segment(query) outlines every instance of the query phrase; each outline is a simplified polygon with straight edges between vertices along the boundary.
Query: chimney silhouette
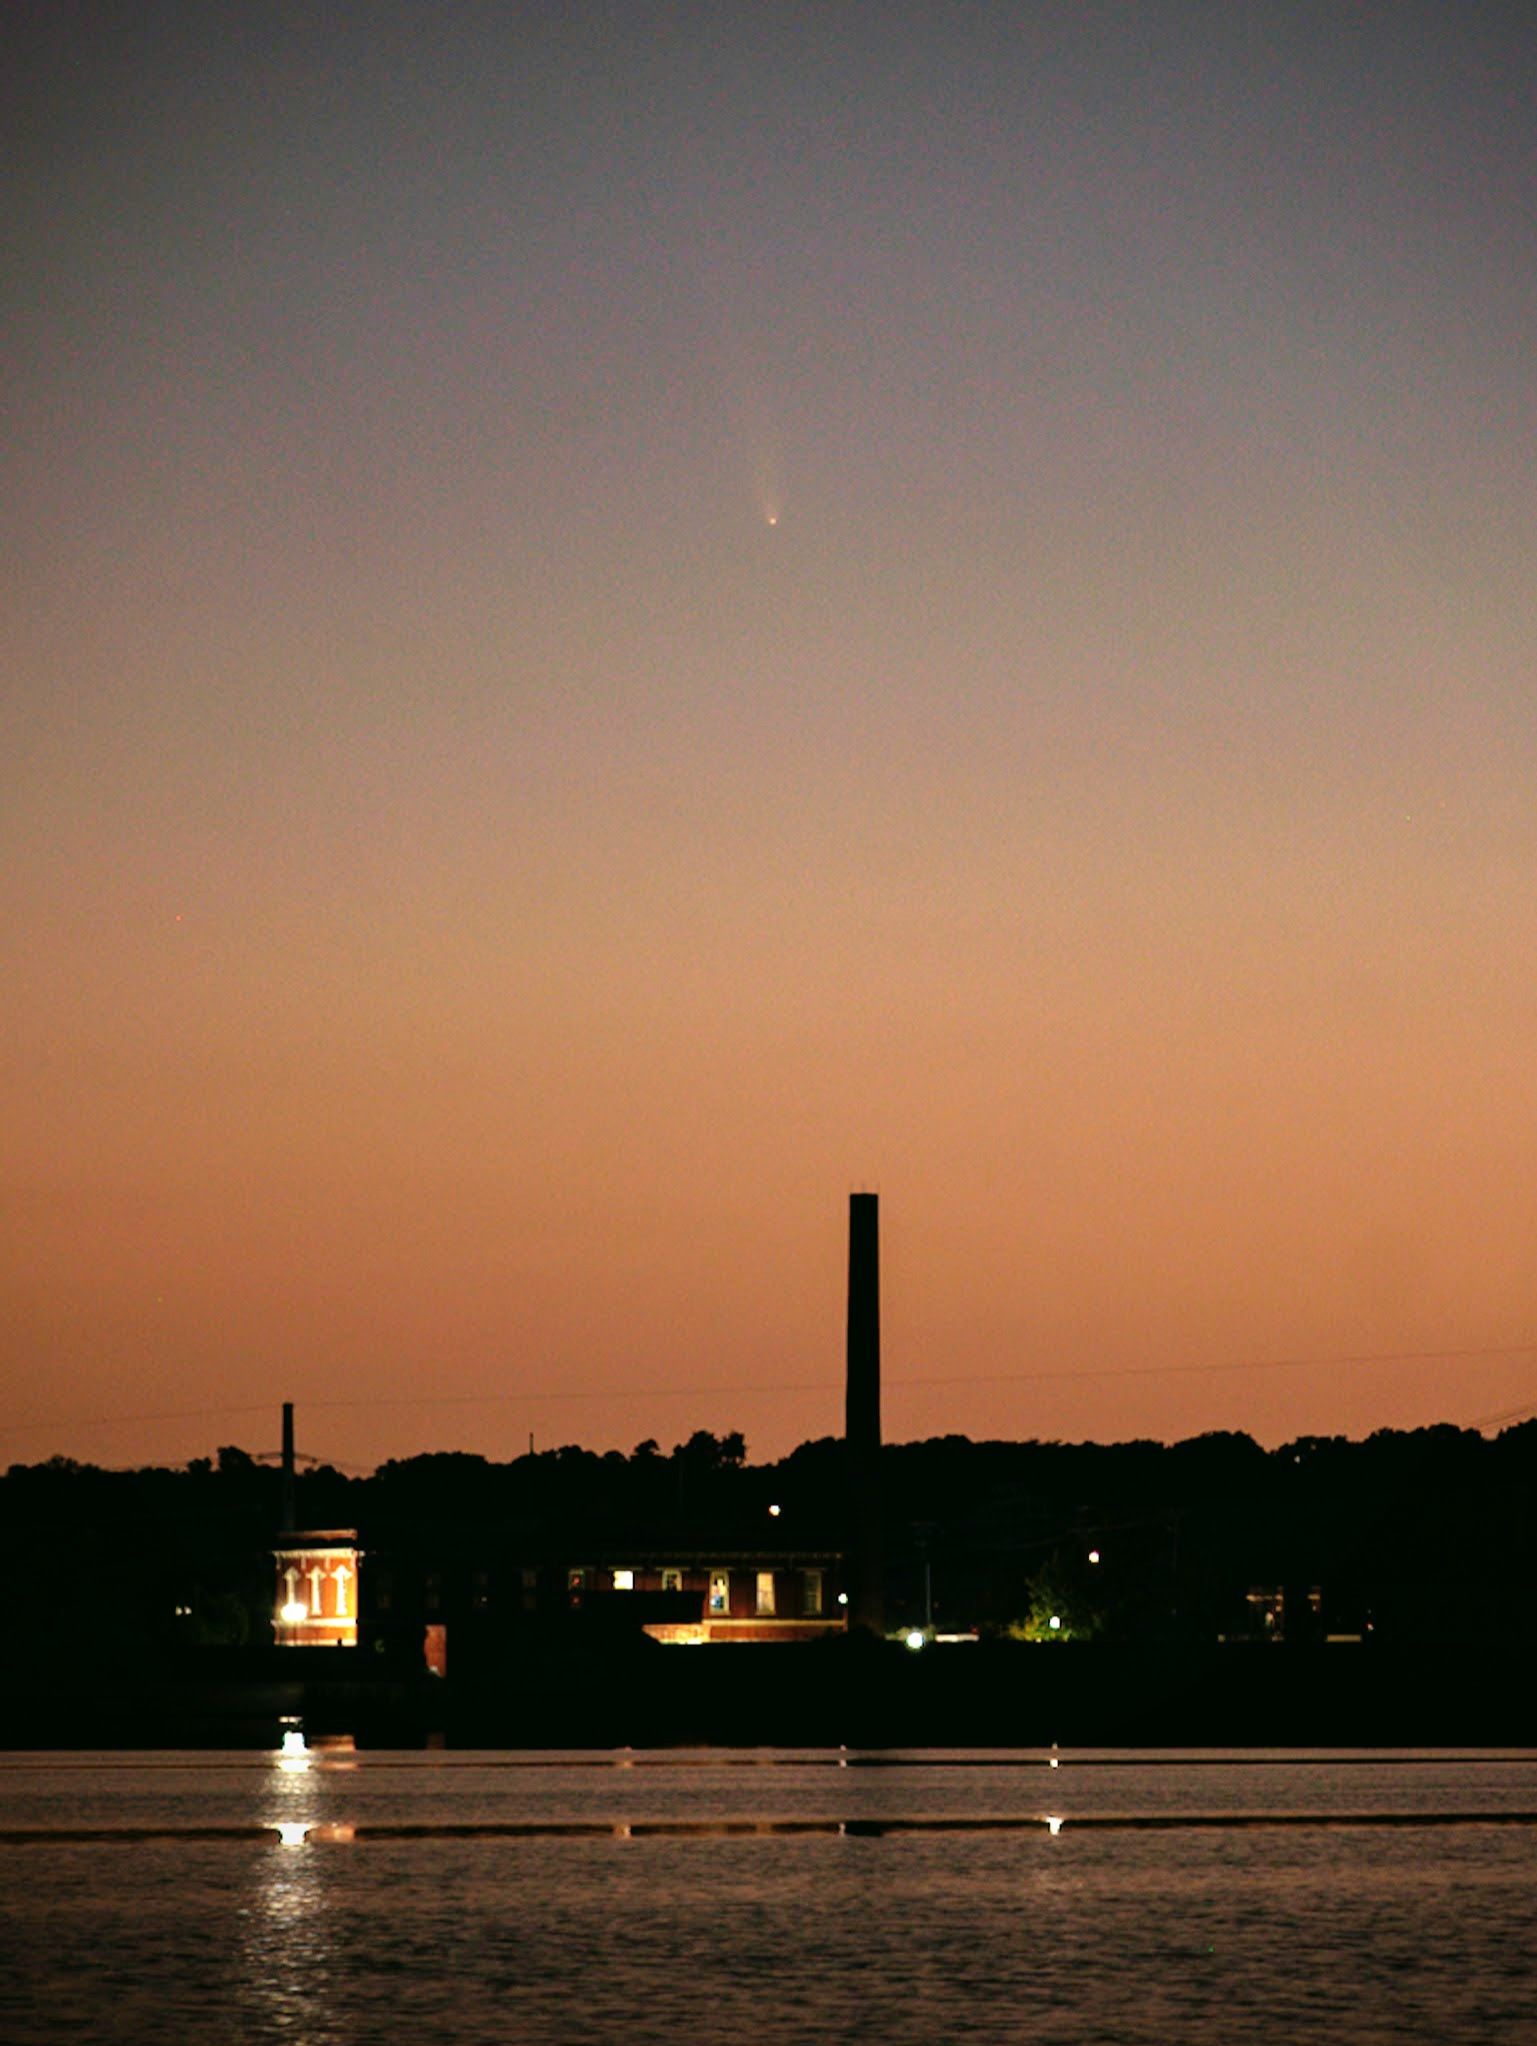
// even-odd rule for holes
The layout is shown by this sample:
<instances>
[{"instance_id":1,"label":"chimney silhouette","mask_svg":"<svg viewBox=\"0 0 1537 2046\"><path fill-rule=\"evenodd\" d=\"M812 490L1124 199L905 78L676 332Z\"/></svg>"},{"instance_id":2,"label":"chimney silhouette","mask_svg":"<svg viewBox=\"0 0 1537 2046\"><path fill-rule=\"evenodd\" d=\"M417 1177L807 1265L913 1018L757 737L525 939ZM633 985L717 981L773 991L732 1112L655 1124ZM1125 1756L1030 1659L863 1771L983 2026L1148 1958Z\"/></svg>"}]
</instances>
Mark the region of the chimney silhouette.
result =
<instances>
[{"instance_id":1,"label":"chimney silhouette","mask_svg":"<svg viewBox=\"0 0 1537 2046\"><path fill-rule=\"evenodd\" d=\"M845 1426L849 1515L846 1566L850 1627L884 1634L884 1601L882 1523L879 1469L881 1443L878 1195L857 1192L850 1197Z\"/></svg>"},{"instance_id":2,"label":"chimney silhouette","mask_svg":"<svg viewBox=\"0 0 1537 2046\"><path fill-rule=\"evenodd\" d=\"M295 1455L294 1438L294 1407L292 1402L284 1402L282 1408L281 1482L280 1504L281 1532L294 1532L296 1521Z\"/></svg>"}]
</instances>

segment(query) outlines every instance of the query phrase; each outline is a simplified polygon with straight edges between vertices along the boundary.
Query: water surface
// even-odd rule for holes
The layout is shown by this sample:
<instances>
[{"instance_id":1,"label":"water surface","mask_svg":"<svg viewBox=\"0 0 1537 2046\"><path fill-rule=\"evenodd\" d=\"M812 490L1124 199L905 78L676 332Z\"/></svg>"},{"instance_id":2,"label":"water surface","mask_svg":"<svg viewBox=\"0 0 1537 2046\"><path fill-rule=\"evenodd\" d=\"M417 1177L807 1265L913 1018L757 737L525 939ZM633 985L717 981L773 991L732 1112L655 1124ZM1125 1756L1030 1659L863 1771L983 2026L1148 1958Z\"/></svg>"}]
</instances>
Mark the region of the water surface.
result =
<instances>
[{"instance_id":1,"label":"water surface","mask_svg":"<svg viewBox=\"0 0 1537 2046\"><path fill-rule=\"evenodd\" d=\"M0 1826L7 1871L0 1908L0 2037L23 2046L46 2040L619 2042L1100 2041L1130 2046L1216 2042L1537 2041L1537 1754L1404 1753L761 1753L12 1756L0 1758Z\"/></svg>"}]
</instances>

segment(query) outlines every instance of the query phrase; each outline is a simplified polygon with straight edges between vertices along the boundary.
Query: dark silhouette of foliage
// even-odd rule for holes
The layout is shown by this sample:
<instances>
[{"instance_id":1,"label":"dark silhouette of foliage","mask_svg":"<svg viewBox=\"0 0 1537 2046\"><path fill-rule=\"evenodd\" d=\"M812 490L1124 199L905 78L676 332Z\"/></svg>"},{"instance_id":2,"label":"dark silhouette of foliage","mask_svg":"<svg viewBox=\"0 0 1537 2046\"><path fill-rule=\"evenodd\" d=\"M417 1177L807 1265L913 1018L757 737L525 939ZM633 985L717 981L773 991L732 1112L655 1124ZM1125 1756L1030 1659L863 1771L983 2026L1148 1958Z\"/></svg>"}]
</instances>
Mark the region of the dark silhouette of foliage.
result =
<instances>
[{"instance_id":1,"label":"dark silhouette of foliage","mask_svg":"<svg viewBox=\"0 0 1537 2046\"><path fill-rule=\"evenodd\" d=\"M1537 1419L1489 1438L1451 1426L1376 1433L1363 1441L1305 1436L1267 1452L1245 1434L1212 1433L1173 1444L972 1441L957 1434L887 1446L881 1469L893 1607L949 1625L1024 1626L1045 1594L1073 1607L1080 1629L1116 1638L1213 1636L1249 1624L1251 1590L1284 1591L1294 1626L1319 1586L1318 1627L1411 1640L1532 1631L1529 1587L1537 1567ZM325 1467L299 1473L296 1502L302 1527L358 1527L365 1547L424 1555L599 1555L612 1545L835 1548L843 1538L846 1492L844 1444L834 1437L805 1442L778 1463L750 1465L743 1435L697 1430L666 1453L650 1438L626 1455L567 1444L499 1463L473 1452L435 1452L387 1463L366 1479ZM57 1591L32 1638L36 1654L70 1656L85 1646L125 1656L169 1639L262 1641L270 1624L270 1550L280 1512L279 1472L233 1444L182 1469L104 1470L57 1454L39 1465L13 1465L0 1482L0 1523L15 1552L48 1552Z\"/></svg>"}]
</instances>

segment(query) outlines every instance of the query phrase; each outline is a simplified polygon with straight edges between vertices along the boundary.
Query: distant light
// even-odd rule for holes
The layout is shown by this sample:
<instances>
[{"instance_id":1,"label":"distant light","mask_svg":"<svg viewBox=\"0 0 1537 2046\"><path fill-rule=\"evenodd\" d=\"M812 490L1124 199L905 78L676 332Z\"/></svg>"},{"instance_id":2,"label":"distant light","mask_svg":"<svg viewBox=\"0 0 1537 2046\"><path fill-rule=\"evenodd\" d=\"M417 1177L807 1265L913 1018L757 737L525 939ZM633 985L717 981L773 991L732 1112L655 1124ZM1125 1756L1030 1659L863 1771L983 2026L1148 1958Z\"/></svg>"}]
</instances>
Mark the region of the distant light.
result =
<instances>
[{"instance_id":1,"label":"distant light","mask_svg":"<svg viewBox=\"0 0 1537 2046\"><path fill-rule=\"evenodd\" d=\"M286 1775L305 1772L311 1769L313 1758L307 1747L302 1727L295 1719L285 1718L278 1752L274 1757L278 1769Z\"/></svg>"},{"instance_id":2,"label":"distant light","mask_svg":"<svg viewBox=\"0 0 1537 2046\"><path fill-rule=\"evenodd\" d=\"M1049 1617L1049 1628L1053 1631L1061 1630L1062 1622L1059 1615L1054 1614Z\"/></svg>"},{"instance_id":3,"label":"distant light","mask_svg":"<svg viewBox=\"0 0 1537 2046\"><path fill-rule=\"evenodd\" d=\"M612 1575L612 1586L615 1591L632 1591L634 1587L634 1572L632 1568L614 1568Z\"/></svg>"},{"instance_id":4,"label":"distant light","mask_svg":"<svg viewBox=\"0 0 1537 2046\"><path fill-rule=\"evenodd\" d=\"M849 1602L849 1597L847 1592L841 1591L837 1595L837 1603L841 1606L847 1606Z\"/></svg>"},{"instance_id":5,"label":"distant light","mask_svg":"<svg viewBox=\"0 0 1537 2046\"><path fill-rule=\"evenodd\" d=\"M1096 1548L1092 1548L1088 1554L1088 1560L1091 1565L1097 1565L1101 1560L1101 1552Z\"/></svg>"},{"instance_id":6,"label":"distant light","mask_svg":"<svg viewBox=\"0 0 1537 2046\"><path fill-rule=\"evenodd\" d=\"M776 1503L771 1503L767 1509L771 1517L780 1517L782 1510L780 1505Z\"/></svg>"},{"instance_id":7,"label":"distant light","mask_svg":"<svg viewBox=\"0 0 1537 2046\"><path fill-rule=\"evenodd\" d=\"M1059 1758L1055 1753L1049 1757L1048 1766L1054 1769L1060 1767Z\"/></svg>"},{"instance_id":8,"label":"distant light","mask_svg":"<svg viewBox=\"0 0 1537 2046\"><path fill-rule=\"evenodd\" d=\"M920 1650L925 1644L925 1635L921 1629L911 1629L905 1635L905 1645L911 1650Z\"/></svg>"},{"instance_id":9,"label":"distant light","mask_svg":"<svg viewBox=\"0 0 1537 2046\"><path fill-rule=\"evenodd\" d=\"M280 1844L285 1847L294 1848L304 1845L309 1826L303 1822L279 1822L277 1828Z\"/></svg>"},{"instance_id":10,"label":"distant light","mask_svg":"<svg viewBox=\"0 0 1537 2046\"><path fill-rule=\"evenodd\" d=\"M291 1601L281 1606L279 1618L287 1624L298 1624L308 1619L308 1608L303 1602Z\"/></svg>"},{"instance_id":11,"label":"distant light","mask_svg":"<svg viewBox=\"0 0 1537 2046\"><path fill-rule=\"evenodd\" d=\"M1048 1816L1046 1822L1049 1833L1053 1836L1059 1835L1063 1824L1061 1816Z\"/></svg>"}]
</instances>

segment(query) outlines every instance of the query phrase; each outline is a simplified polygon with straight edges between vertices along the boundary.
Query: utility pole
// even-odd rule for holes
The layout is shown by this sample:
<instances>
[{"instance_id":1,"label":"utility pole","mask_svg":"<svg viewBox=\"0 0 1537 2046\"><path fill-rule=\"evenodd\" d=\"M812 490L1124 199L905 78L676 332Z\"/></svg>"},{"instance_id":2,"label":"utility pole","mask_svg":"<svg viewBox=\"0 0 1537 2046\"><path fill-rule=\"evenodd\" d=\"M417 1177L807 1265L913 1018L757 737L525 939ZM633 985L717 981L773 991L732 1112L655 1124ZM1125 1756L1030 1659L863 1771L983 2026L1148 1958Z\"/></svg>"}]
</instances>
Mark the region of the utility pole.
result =
<instances>
[{"instance_id":1,"label":"utility pole","mask_svg":"<svg viewBox=\"0 0 1537 2046\"><path fill-rule=\"evenodd\" d=\"M850 1195L849 1256L847 1317L845 1434L849 1490L849 1532L847 1556L850 1625L881 1637L885 1631L882 1523L880 1483L881 1418L878 1197L873 1192Z\"/></svg>"},{"instance_id":2,"label":"utility pole","mask_svg":"<svg viewBox=\"0 0 1537 2046\"><path fill-rule=\"evenodd\" d=\"M281 1530L286 1533L294 1530L296 1523L296 1501L294 1419L294 1406L292 1402L284 1402L282 1408L282 1432L280 1508Z\"/></svg>"}]
</instances>

